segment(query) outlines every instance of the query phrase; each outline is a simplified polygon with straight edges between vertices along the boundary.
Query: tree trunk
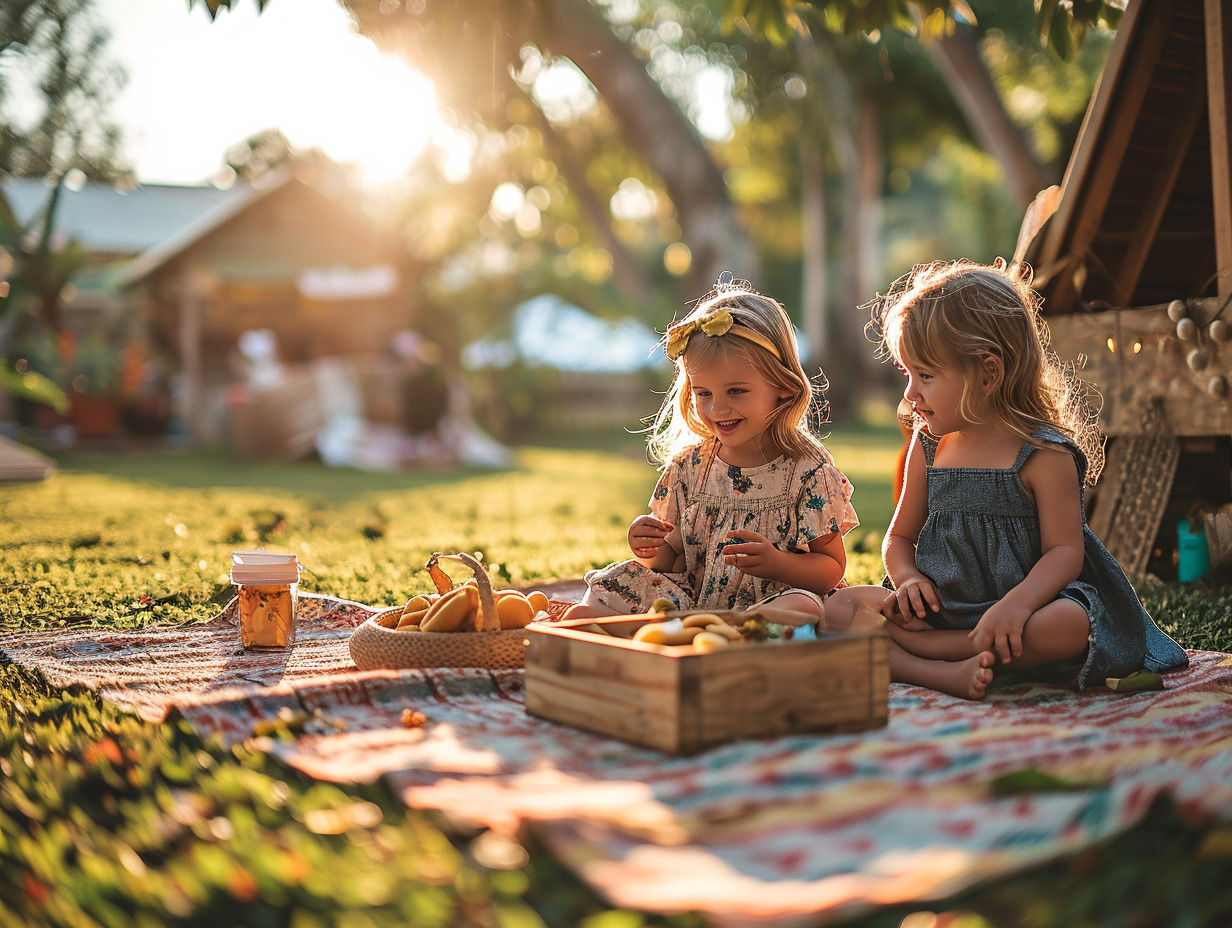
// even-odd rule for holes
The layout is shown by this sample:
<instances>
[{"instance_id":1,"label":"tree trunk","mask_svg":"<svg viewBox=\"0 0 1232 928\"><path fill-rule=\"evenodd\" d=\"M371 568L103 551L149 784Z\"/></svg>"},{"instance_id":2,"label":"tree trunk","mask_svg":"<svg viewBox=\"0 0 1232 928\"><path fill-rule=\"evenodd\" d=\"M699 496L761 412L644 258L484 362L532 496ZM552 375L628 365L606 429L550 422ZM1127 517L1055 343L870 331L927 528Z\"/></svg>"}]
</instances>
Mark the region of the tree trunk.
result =
<instances>
[{"instance_id":1,"label":"tree trunk","mask_svg":"<svg viewBox=\"0 0 1232 928\"><path fill-rule=\"evenodd\" d=\"M827 251L826 227L828 223L824 166L817 140L801 134L800 145L802 250L801 257L801 313L808 358L806 370L821 366L828 342L829 327L826 309L828 292Z\"/></svg>"},{"instance_id":2,"label":"tree trunk","mask_svg":"<svg viewBox=\"0 0 1232 928\"><path fill-rule=\"evenodd\" d=\"M978 48L975 32L970 26L958 24L953 33L926 45L934 62L941 72L975 135L987 151L997 158L1006 174L1006 179L1019 203L1025 208L1041 190L1053 183L1034 151L1024 132L1011 119Z\"/></svg>"},{"instance_id":3,"label":"tree trunk","mask_svg":"<svg viewBox=\"0 0 1232 928\"><path fill-rule=\"evenodd\" d=\"M600 11L588 0L554 0L553 31L548 42L550 52L568 56L595 86L620 126L624 140L660 178L675 208L683 239L693 255L688 284L694 296L709 290L720 271L730 269L735 275L756 281L760 271L760 259L729 195L723 172L684 113L668 98L630 48L617 37Z\"/></svg>"}]
</instances>

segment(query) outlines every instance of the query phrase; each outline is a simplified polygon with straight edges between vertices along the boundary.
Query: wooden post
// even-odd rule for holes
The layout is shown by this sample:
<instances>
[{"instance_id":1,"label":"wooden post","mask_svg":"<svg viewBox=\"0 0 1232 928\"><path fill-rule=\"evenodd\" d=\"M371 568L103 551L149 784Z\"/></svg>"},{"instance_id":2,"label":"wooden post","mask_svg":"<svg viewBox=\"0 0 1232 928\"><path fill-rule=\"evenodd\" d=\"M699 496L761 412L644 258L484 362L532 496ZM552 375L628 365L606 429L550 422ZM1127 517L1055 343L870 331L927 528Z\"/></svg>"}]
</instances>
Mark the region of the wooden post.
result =
<instances>
[{"instance_id":1,"label":"wooden post","mask_svg":"<svg viewBox=\"0 0 1232 928\"><path fill-rule=\"evenodd\" d=\"M1212 188L1215 226L1217 282L1219 296L1232 295L1232 166L1229 149L1232 136L1232 108L1228 105L1232 94L1232 64L1228 61L1232 51L1232 12L1225 8L1225 0L1205 0L1205 24L1210 140L1212 163Z\"/></svg>"},{"instance_id":2,"label":"wooden post","mask_svg":"<svg viewBox=\"0 0 1232 928\"><path fill-rule=\"evenodd\" d=\"M179 316L179 336L181 371L184 387L183 397L185 424L189 443L197 443L204 437L205 430L202 379L201 346L201 306L204 297L199 288L199 275L190 267L186 267L181 277Z\"/></svg>"}]
</instances>

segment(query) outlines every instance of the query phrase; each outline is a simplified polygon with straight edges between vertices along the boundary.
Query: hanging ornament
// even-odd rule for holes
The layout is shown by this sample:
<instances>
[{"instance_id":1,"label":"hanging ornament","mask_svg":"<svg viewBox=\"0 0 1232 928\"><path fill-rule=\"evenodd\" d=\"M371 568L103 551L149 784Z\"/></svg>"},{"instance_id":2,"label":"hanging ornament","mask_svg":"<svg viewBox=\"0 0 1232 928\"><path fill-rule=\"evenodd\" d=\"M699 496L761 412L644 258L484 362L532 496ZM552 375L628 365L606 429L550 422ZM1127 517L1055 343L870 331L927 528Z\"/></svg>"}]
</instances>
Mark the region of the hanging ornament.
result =
<instances>
[{"instance_id":1,"label":"hanging ornament","mask_svg":"<svg viewBox=\"0 0 1232 928\"><path fill-rule=\"evenodd\" d=\"M1196 341L1198 334L1198 328L1196 322L1191 318L1185 317L1176 322L1176 334L1179 339L1186 342Z\"/></svg>"},{"instance_id":2,"label":"hanging ornament","mask_svg":"<svg viewBox=\"0 0 1232 928\"><path fill-rule=\"evenodd\" d=\"M1217 318L1210 323L1207 330L1210 337L1213 341L1220 343L1228 341L1232 334L1232 328L1225 320Z\"/></svg>"},{"instance_id":3,"label":"hanging ornament","mask_svg":"<svg viewBox=\"0 0 1232 928\"><path fill-rule=\"evenodd\" d=\"M1229 386L1227 378L1222 375L1212 376L1208 381L1207 386L1208 393L1213 396L1221 398L1227 396Z\"/></svg>"},{"instance_id":4,"label":"hanging ornament","mask_svg":"<svg viewBox=\"0 0 1232 928\"><path fill-rule=\"evenodd\" d=\"M1210 355L1207 349L1200 347L1189 352L1186 361L1191 370L1198 372L1203 370L1210 364Z\"/></svg>"},{"instance_id":5,"label":"hanging ornament","mask_svg":"<svg viewBox=\"0 0 1232 928\"><path fill-rule=\"evenodd\" d=\"M1170 320L1176 323L1188 316L1188 309L1186 303L1182 300L1177 299L1170 302L1167 308L1167 313Z\"/></svg>"}]
</instances>

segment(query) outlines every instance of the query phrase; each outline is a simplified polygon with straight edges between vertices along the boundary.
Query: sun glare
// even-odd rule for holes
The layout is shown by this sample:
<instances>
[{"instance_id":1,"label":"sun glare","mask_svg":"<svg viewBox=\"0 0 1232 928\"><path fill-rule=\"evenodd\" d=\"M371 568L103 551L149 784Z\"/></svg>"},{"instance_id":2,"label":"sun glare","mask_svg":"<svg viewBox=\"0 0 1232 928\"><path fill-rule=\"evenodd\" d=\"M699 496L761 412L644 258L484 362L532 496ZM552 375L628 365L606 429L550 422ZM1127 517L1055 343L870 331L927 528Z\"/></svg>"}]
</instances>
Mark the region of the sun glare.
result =
<instances>
[{"instance_id":1,"label":"sun glare","mask_svg":"<svg viewBox=\"0 0 1232 928\"><path fill-rule=\"evenodd\" d=\"M332 62L331 73L306 93L302 87L296 97L310 102L285 123L284 131L295 144L317 146L337 161L358 163L367 183L378 184L398 178L426 147L439 120L435 90L430 80L398 59L381 56L372 44L358 39L336 53L344 59Z\"/></svg>"}]
</instances>

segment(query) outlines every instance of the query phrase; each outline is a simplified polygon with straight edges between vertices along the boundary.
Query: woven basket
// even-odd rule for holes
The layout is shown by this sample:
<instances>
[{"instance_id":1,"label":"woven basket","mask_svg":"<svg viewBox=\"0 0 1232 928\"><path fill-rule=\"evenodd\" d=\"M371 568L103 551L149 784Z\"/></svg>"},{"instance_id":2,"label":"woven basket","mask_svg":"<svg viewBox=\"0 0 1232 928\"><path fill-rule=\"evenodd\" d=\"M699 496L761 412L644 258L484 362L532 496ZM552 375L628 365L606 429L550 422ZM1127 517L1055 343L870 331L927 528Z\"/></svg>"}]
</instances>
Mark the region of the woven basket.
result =
<instances>
[{"instance_id":1,"label":"woven basket","mask_svg":"<svg viewBox=\"0 0 1232 928\"><path fill-rule=\"evenodd\" d=\"M350 655L359 670L469 667L491 669L514 669L523 667L527 635L524 629L488 629L475 631L437 632L408 632L385 627L385 623L402 614L403 606L396 606L375 614L354 630L349 639ZM466 564L474 572L485 614L495 623L498 614L489 577L478 561L468 555L443 555L433 554L428 565L430 573L443 578L438 587L443 590L451 582L436 569L438 560L447 559Z\"/></svg>"},{"instance_id":2,"label":"woven basket","mask_svg":"<svg viewBox=\"0 0 1232 928\"><path fill-rule=\"evenodd\" d=\"M1221 508L1220 510L1203 512L1203 517L1212 568L1220 568L1232 560L1232 517Z\"/></svg>"},{"instance_id":3,"label":"woven basket","mask_svg":"<svg viewBox=\"0 0 1232 928\"><path fill-rule=\"evenodd\" d=\"M392 614L400 615L403 607L399 606L377 613L355 629L349 640L351 658L360 670L418 668L472 667L491 669L511 669L523 667L527 635L524 629L442 633L395 631L379 625L381 619Z\"/></svg>"}]
</instances>

